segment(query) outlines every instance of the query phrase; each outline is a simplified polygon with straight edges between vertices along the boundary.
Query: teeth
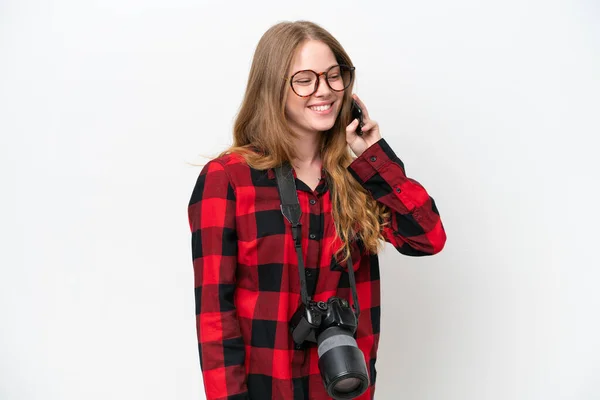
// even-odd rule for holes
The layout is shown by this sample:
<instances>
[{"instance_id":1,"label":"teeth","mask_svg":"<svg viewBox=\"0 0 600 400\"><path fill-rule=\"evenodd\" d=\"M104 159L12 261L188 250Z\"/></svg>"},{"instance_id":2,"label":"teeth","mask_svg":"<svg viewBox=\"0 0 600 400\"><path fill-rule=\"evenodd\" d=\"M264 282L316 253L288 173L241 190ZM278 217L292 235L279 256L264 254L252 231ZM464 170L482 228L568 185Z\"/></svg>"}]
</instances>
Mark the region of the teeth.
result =
<instances>
[{"instance_id":1,"label":"teeth","mask_svg":"<svg viewBox=\"0 0 600 400\"><path fill-rule=\"evenodd\" d=\"M331 106L331 104L327 104L329 105L318 106L314 106L308 107L311 109L317 111L323 111L328 110Z\"/></svg>"}]
</instances>

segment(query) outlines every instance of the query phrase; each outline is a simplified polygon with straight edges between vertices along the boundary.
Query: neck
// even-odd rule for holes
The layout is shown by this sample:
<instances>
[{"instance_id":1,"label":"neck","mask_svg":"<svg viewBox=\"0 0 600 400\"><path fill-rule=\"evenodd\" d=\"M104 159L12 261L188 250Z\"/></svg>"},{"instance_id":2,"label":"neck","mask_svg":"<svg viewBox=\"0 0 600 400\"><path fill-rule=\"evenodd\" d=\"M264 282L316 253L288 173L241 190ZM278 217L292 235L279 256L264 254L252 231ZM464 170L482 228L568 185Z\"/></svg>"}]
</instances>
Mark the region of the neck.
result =
<instances>
[{"instance_id":1,"label":"neck","mask_svg":"<svg viewBox=\"0 0 600 400\"><path fill-rule=\"evenodd\" d=\"M292 160L292 164L297 168L304 169L321 166L321 158L319 148L320 133L316 135L304 135L295 143L296 157Z\"/></svg>"}]
</instances>

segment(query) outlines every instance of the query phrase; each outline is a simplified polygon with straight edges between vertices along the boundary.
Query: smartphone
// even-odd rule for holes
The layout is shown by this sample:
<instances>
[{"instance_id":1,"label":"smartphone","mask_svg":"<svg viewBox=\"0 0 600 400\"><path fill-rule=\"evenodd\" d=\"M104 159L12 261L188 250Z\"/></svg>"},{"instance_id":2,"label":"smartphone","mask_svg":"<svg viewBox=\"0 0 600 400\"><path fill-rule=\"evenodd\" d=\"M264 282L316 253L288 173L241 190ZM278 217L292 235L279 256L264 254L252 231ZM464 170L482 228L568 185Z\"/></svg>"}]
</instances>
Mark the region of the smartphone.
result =
<instances>
[{"instance_id":1,"label":"smartphone","mask_svg":"<svg viewBox=\"0 0 600 400\"><path fill-rule=\"evenodd\" d=\"M363 118L363 114L362 110L356 101L353 98L352 103L352 122L354 119L358 119L359 123L356 132L357 135L362 136L362 126L364 125Z\"/></svg>"}]
</instances>

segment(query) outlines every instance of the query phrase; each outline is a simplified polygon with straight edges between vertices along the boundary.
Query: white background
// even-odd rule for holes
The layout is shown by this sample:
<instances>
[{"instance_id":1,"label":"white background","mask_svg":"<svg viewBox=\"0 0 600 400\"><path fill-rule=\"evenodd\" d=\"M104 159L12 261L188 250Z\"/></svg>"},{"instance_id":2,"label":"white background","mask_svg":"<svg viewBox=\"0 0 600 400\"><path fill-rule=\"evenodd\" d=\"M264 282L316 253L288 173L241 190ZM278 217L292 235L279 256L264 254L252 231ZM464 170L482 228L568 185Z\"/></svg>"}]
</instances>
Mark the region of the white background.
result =
<instances>
[{"instance_id":1,"label":"white background","mask_svg":"<svg viewBox=\"0 0 600 400\"><path fill-rule=\"evenodd\" d=\"M204 399L196 342L192 269L187 203L200 168L190 166L230 145L232 124L243 94L254 49L263 32L281 20L311 19L339 38L358 68L356 89L392 147L406 165L408 175L422 183L437 202L449 238L444 251L435 257L413 258L400 255L389 244L381 256L382 328L376 399L441 400L591 400L600 398L600 264L598 260L598 146L600 98L600 7L596 1L442 1L352 2L276 1L242 2L98 0L1 1L0 6L0 244L0 400Z\"/></svg>"}]
</instances>

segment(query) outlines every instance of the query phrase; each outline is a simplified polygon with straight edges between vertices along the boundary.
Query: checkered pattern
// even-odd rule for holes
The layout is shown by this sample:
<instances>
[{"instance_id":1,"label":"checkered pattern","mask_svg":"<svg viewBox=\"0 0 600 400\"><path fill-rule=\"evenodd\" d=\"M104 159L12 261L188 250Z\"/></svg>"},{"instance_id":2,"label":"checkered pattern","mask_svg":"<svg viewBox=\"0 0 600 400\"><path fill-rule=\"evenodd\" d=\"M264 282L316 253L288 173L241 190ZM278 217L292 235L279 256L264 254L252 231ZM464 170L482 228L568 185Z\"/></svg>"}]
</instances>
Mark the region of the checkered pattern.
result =
<instances>
[{"instance_id":1,"label":"checkered pattern","mask_svg":"<svg viewBox=\"0 0 600 400\"><path fill-rule=\"evenodd\" d=\"M189 203L189 222L191 226L199 355L207 400L239 399L316 400L329 399L319 374L317 346L309 343L299 350L294 346L287 323L301 302L297 260L290 225L282 216L274 170L261 171L250 168L239 155L231 154L211 161L204 167L198 178ZM369 148L348 167L349 172L379 201L392 209L391 226L384 228L384 238L402 254L420 256L435 254L443 248L446 236L434 201L417 181L406 177L403 163L395 154L385 140L381 139ZM332 256L341 243L335 236L327 179L323 179L314 192L300 180L296 179L299 200L302 211L302 247L306 269L308 294L316 301L325 301L333 295L352 301L346 264ZM376 361L380 331L380 282L378 257L365 253L360 243L354 243L352 255L361 312L355 338L364 355L370 378L370 388L359 400L373 399L376 379Z\"/></svg>"}]
</instances>

